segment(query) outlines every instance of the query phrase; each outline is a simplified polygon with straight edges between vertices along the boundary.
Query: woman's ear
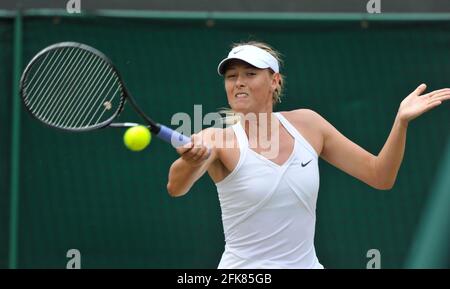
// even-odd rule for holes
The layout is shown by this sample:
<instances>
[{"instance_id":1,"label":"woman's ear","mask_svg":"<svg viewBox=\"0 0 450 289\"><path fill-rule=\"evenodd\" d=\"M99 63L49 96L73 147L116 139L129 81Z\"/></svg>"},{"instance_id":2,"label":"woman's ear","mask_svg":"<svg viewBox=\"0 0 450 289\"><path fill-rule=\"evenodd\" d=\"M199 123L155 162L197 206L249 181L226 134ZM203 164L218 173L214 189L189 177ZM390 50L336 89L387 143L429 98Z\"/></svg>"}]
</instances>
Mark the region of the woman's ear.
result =
<instances>
[{"instance_id":1,"label":"woman's ear","mask_svg":"<svg viewBox=\"0 0 450 289\"><path fill-rule=\"evenodd\" d=\"M276 91L280 85L280 77L281 77L279 73L273 73L272 78L272 82L271 84L273 91Z\"/></svg>"}]
</instances>

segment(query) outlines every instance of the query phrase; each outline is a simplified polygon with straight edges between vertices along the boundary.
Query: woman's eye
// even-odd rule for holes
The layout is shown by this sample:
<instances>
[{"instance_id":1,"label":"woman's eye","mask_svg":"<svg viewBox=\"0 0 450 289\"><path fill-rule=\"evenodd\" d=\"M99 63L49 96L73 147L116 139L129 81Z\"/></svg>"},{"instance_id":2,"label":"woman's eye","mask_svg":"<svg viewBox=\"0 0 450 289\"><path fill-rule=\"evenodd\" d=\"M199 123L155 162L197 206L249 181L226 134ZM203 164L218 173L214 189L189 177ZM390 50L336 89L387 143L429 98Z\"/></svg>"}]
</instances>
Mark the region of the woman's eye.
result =
<instances>
[{"instance_id":1,"label":"woman's eye","mask_svg":"<svg viewBox=\"0 0 450 289\"><path fill-rule=\"evenodd\" d=\"M257 74L254 72L247 72L248 77L249 76L253 76Z\"/></svg>"},{"instance_id":2,"label":"woman's eye","mask_svg":"<svg viewBox=\"0 0 450 289\"><path fill-rule=\"evenodd\" d=\"M233 78L237 76L235 74L231 74L227 76L228 80L230 78Z\"/></svg>"}]
</instances>

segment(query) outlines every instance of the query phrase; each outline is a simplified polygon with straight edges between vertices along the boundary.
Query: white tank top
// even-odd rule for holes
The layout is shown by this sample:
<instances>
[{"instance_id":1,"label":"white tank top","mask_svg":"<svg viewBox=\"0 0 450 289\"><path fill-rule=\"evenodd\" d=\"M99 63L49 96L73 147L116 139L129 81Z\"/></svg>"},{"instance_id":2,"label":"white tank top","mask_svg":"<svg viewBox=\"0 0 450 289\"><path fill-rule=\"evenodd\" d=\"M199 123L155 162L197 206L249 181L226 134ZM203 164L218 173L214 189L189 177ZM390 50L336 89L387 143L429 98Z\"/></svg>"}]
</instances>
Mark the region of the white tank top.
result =
<instances>
[{"instance_id":1,"label":"white tank top","mask_svg":"<svg viewBox=\"0 0 450 289\"><path fill-rule=\"evenodd\" d=\"M285 268L324 268L317 259L314 244L316 213L316 203L319 186L318 156L315 150L291 124L279 113L275 113L281 123L294 139L294 148L288 160L282 165L277 164L250 149L247 136L240 122L232 126L240 147L240 155L238 163L234 170L226 177L216 184L220 202L225 239L225 249L218 267L219 269L230 268L236 269Z\"/></svg>"}]
</instances>

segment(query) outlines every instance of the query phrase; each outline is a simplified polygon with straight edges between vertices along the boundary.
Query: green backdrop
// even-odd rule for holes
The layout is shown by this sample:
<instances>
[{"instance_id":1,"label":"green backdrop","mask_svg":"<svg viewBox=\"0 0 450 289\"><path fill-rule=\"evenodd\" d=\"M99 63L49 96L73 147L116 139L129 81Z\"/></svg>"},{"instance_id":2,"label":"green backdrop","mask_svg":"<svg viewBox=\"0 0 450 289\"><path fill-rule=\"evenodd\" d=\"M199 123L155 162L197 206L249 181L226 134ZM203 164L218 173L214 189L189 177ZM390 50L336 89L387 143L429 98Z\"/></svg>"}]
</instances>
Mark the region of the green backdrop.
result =
<instances>
[{"instance_id":1,"label":"green backdrop","mask_svg":"<svg viewBox=\"0 0 450 289\"><path fill-rule=\"evenodd\" d=\"M0 267L8 267L10 143L13 53L21 53L25 65L38 50L52 43L63 41L77 41L92 45L110 57L119 69L129 89L145 111L161 123L170 124L173 113L185 112L193 116L193 104L202 104L204 113L216 111L227 104L221 77L216 74L216 64L227 54L231 43L243 40L261 40L269 43L285 55L286 94L277 110L309 108L319 112L346 136L374 154L380 151L388 135L400 102L423 81L433 90L450 86L450 21L340 21L226 20L206 21L202 18L191 20L99 17L28 16L23 19L23 52L12 52L13 21L6 18L0 21L0 175ZM35 121L22 109L20 135L20 191L18 237L18 268L66 268L66 251L74 247L81 251L81 268L216 268L223 250L224 242L219 204L214 184L206 177L202 178L187 195L181 198L170 198L166 190L168 167L178 157L173 148L156 139L149 148L140 153L128 152L122 144L122 131L110 129L92 133L72 134L50 129ZM382 268L402 268L414 238L424 205L429 195L449 136L450 106L445 104L410 124L405 156L395 187L389 191L377 191L322 161L320 165L321 179L317 211L316 249L320 261L328 268L366 268L368 249L380 250ZM129 110L122 115L124 120L139 120Z\"/></svg>"},{"instance_id":2,"label":"green backdrop","mask_svg":"<svg viewBox=\"0 0 450 289\"><path fill-rule=\"evenodd\" d=\"M10 112L11 108L12 84L12 48L13 26L13 22L6 19L0 19L0 97L2 104L0 107L0 268L5 268L8 263L8 244L9 208L9 198L10 160L10 142L9 137L11 132L10 129L11 116Z\"/></svg>"}]
</instances>

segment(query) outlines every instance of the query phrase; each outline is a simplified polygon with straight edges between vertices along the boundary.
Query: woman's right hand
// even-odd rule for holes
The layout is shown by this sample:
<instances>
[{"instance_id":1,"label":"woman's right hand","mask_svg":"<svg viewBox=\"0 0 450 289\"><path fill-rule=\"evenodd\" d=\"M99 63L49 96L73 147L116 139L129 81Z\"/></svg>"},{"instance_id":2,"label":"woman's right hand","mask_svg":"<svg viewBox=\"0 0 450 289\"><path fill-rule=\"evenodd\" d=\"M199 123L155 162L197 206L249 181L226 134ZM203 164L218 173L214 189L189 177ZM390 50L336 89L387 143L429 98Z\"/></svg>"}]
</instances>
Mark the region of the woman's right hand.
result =
<instances>
[{"instance_id":1,"label":"woman's right hand","mask_svg":"<svg viewBox=\"0 0 450 289\"><path fill-rule=\"evenodd\" d=\"M186 194L197 180L207 171L210 164L214 162L215 158L217 158L217 154L214 148L214 143L212 135L216 130L209 128L191 136L191 142L183 146L176 148L177 153L181 156L171 166L169 170L167 189L169 194L173 197L177 197Z\"/></svg>"},{"instance_id":2,"label":"woman's right hand","mask_svg":"<svg viewBox=\"0 0 450 289\"><path fill-rule=\"evenodd\" d=\"M194 133L191 137L191 142L177 148L176 149L177 153L181 156L181 158L194 168L200 166L206 162L210 155L210 148L202 142L202 137Z\"/></svg>"}]
</instances>

